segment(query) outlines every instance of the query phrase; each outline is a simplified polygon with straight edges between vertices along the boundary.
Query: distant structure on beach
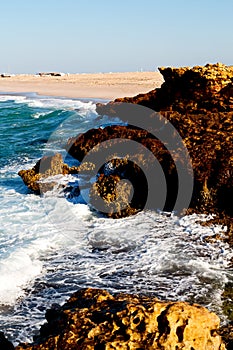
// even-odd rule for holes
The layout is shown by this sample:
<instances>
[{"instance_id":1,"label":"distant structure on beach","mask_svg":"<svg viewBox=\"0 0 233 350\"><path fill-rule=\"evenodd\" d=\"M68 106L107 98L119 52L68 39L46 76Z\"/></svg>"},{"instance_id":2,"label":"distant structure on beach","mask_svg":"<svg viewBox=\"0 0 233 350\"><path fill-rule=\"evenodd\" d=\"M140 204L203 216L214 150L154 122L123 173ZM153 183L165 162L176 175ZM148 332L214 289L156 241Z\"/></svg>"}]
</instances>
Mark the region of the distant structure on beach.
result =
<instances>
[{"instance_id":1,"label":"distant structure on beach","mask_svg":"<svg viewBox=\"0 0 233 350\"><path fill-rule=\"evenodd\" d=\"M0 77L4 78L8 78L16 75L12 74L6 73L1 73L3 74L0 74Z\"/></svg>"},{"instance_id":2,"label":"distant structure on beach","mask_svg":"<svg viewBox=\"0 0 233 350\"><path fill-rule=\"evenodd\" d=\"M57 76L62 76L66 75L64 73L54 72L40 72L36 74L43 77L44 76L52 76L59 77Z\"/></svg>"}]
</instances>

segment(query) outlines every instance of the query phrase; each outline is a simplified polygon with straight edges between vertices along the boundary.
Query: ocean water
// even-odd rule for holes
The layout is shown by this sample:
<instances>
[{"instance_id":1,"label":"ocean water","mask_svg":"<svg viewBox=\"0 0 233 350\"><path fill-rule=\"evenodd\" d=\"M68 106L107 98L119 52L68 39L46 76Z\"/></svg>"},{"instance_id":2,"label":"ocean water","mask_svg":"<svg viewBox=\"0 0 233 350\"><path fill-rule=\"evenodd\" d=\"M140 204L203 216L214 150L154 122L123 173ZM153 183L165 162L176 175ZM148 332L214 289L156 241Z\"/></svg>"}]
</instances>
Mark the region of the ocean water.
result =
<instances>
[{"instance_id":1,"label":"ocean water","mask_svg":"<svg viewBox=\"0 0 233 350\"><path fill-rule=\"evenodd\" d=\"M233 280L233 271L228 266L233 254L228 245L220 241L207 242L205 238L217 234L224 234L224 228L216 226L203 227L197 221L207 220L203 215L194 215L182 218L154 211L144 211L134 216L118 220L107 219L95 212L79 197L67 196L59 187L41 197L30 192L17 174L19 170L32 167L40 157L50 152L59 151L70 164L76 164L76 161L67 156L64 149L65 141L70 137L86 131L93 127L121 122L98 116L95 110L95 101L42 97L33 94L27 95L9 95L0 95L0 279L0 328L15 344L21 341L30 341L44 321L45 310L55 303L62 303L77 289L85 287L105 288L111 292L119 292L142 293L155 296L165 300L181 300L199 303L218 313L223 323L228 321L222 309L222 292L226 283ZM63 177L57 177L58 183L73 183L77 180L71 176Z\"/></svg>"}]
</instances>

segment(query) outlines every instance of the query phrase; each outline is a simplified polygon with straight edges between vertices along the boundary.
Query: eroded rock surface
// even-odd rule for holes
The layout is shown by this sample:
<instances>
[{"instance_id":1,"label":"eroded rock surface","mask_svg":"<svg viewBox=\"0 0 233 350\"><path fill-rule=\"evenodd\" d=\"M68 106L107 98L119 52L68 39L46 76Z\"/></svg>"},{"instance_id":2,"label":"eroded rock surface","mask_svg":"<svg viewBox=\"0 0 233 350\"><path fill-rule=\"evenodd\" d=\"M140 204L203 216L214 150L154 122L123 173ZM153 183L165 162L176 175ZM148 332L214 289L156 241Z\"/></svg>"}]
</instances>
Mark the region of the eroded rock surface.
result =
<instances>
[{"instance_id":1,"label":"eroded rock surface","mask_svg":"<svg viewBox=\"0 0 233 350\"><path fill-rule=\"evenodd\" d=\"M43 193L47 191L52 190L57 183L56 181L45 181L57 175L78 174L79 168L77 167L70 167L66 164L63 163L63 159L61 153L56 153L55 155L49 156L45 156L37 162L35 166L31 169L19 171L18 175L22 178L26 186L35 193L38 194Z\"/></svg>"},{"instance_id":2,"label":"eroded rock surface","mask_svg":"<svg viewBox=\"0 0 233 350\"><path fill-rule=\"evenodd\" d=\"M105 105L101 104L97 105L98 114L106 114L110 116L119 116L122 120L127 122L127 115L121 112L121 105L127 103L138 104L152 109L164 117L176 128L183 140L191 158L194 174L194 189L192 201L190 205L190 212L194 210L202 213L214 213L218 215L217 219L219 223L227 224L229 232L232 232L233 218L233 206L232 202L233 194L233 82L233 66L228 67L220 63L216 64L208 64L204 67L164 68L159 69L165 79L162 86L145 94L141 94L131 98L124 98L118 99Z\"/></svg>"},{"instance_id":3,"label":"eroded rock surface","mask_svg":"<svg viewBox=\"0 0 233 350\"><path fill-rule=\"evenodd\" d=\"M124 102L140 104L156 111L176 111L184 114L188 112L193 114L200 113L204 113L208 111L215 112L228 112L233 111L233 66L227 66L218 62L217 64L208 64L205 66L196 66L192 68L188 67L177 68L163 67L158 69L163 76L164 82L161 87L144 94L140 94L134 97L119 98L114 101L106 105L98 104L97 109L98 113L103 114L111 114L114 110L114 103Z\"/></svg>"},{"instance_id":4,"label":"eroded rock surface","mask_svg":"<svg viewBox=\"0 0 233 350\"><path fill-rule=\"evenodd\" d=\"M91 158L88 159L93 165L93 172L92 176L98 175L97 180L91 191L91 203L98 208L95 204L100 196L106 202L106 214L111 217L120 217L135 214L138 210L142 210L147 200L148 190L152 191L152 187L148 188L146 174L140 169L143 167L145 173L149 173L153 178L153 182L156 183L156 166L155 162L159 162L162 168L167 184L167 199L164 207L159 209L172 210L176 199L178 188L178 181L177 177L176 166L170 153L160 140L159 140L151 133L138 127L117 125L118 126L108 126L104 128L92 129L86 133L70 139L67 144L68 153L81 162L86 155L92 153ZM117 197L116 190L117 185L121 179L126 179L132 184L134 191L134 195L132 200L127 200L126 196L122 196L123 193L130 193L126 187L123 189L118 188L118 197L116 206L111 204ZM120 159L114 159L116 149L120 146L125 150L125 157ZM177 161L182 168L187 159L177 153ZM129 154L129 146L127 141L135 141L133 152ZM154 209L154 200L147 202L147 208ZM98 167L99 156L103 158L101 162L102 167ZM149 151L143 154L142 146ZM116 208L119 206L126 208L122 210ZM154 193L153 200L158 193Z\"/></svg>"},{"instance_id":5,"label":"eroded rock surface","mask_svg":"<svg viewBox=\"0 0 233 350\"><path fill-rule=\"evenodd\" d=\"M142 349L147 350L153 349L176 350L182 349L191 350L222 350L226 347L217 332L219 325L218 317L203 307L182 302L162 302L154 298L142 297L125 294L112 295L104 290L92 289L85 289L77 292L61 307L54 305L52 309L47 311L46 315L47 323L41 327L40 335L36 337L33 344L24 344L17 346L16 350L26 349L31 350L70 350L75 349L86 350L109 349L137 350Z\"/></svg>"}]
</instances>

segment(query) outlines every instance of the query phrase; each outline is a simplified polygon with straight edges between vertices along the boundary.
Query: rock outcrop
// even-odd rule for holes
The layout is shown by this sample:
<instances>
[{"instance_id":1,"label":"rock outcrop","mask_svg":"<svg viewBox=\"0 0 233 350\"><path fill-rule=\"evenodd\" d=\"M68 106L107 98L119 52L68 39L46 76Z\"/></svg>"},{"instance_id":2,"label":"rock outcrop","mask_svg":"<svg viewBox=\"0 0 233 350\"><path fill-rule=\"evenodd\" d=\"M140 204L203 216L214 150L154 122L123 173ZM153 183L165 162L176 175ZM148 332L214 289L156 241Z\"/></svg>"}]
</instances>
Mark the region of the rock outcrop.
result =
<instances>
[{"instance_id":1,"label":"rock outcrop","mask_svg":"<svg viewBox=\"0 0 233 350\"><path fill-rule=\"evenodd\" d=\"M114 126L108 126L104 128L92 129L86 133L70 139L67 144L67 149L70 155L77 159L81 162L88 153L92 150L92 155L88 159L93 165L93 172L89 175L92 177L98 174L97 180L91 190L91 204L98 209L97 203L100 196L104 200L106 205L103 211L110 217L118 218L131 215L143 209L147 200L149 190L152 190L152 185L149 189L146 176L138 164L143 165L144 170L153 175L153 168L155 160L159 162L162 167L167 183L167 196L165 205L162 209L169 211L173 209L177 194L178 188L178 182L175 163L170 153L160 140L147 131L129 125L127 126L118 125ZM127 188L126 183L122 188L122 183L116 192L117 184L124 179L128 180L133 185L133 198L131 199L131 191ZM125 150L125 157L120 159L114 158L115 153L119 146ZM128 140L135 141L135 148L133 153L129 154ZM147 208L153 209L154 201L147 202ZM144 154L141 148L142 146L151 152ZM187 160L181 157L177 160L182 164ZM100 169L98 166L99 157L103 158ZM116 204L112 203L117 199ZM102 155L106 152L106 156ZM157 195L155 193L153 199Z\"/></svg>"},{"instance_id":2,"label":"rock outcrop","mask_svg":"<svg viewBox=\"0 0 233 350\"><path fill-rule=\"evenodd\" d=\"M232 225L233 207L232 202L233 190L233 68L221 64L209 64L204 67L182 68L159 68L164 78L164 82L161 87L146 94L141 94L135 97L118 99L105 105L97 104L97 113L112 116L117 116L130 125L112 126L90 130L86 133L70 139L67 144L67 150L72 156L80 161L94 148L106 141L116 139L133 140L149 149L159 161L164 171L168 188L168 197L165 207L160 209L170 210L173 206L175 194L177 193L177 178L171 156L164 145L149 132L134 126L134 118L129 119L128 114L122 111L122 105L131 104L149 107L151 112L149 118L152 125L158 114L170 122L180 135L190 155L194 176L194 188L192 198L190 202L189 211L218 214L217 221L226 224L225 215L231 218L227 220L228 231L232 233ZM33 169L19 172L24 181L29 188L38 193L43 185L43 191L52 187L53 183L45 184L42 180L49 175L66 174L80 171L76 169L70 170L68 166L62 164L62 159L55 158L44 171L39 170L38 163ZM92 192L94 204L100 197L104 198L107 206L116 196L114 189L122 178L122 170L120 174L118 169L111 173L111 178L106 179L107 174L102 170ZM143 208L143 197L140 203L137 198L137 206L131 205L131 209L120 211L115 217L125 216L134 213ZM129 160L134 161L125 153L125 169L129 169ZM97 174L99 170L94 160L89 167ZM138 150L135 154L135 160L142 156ZM177 155L181 164L185 159ZM146 159L145 164L150 165L150 159ZM44 158L41 163L49 163ZM133 173L128 170L131 178ZM139 191L144 197L143 191ZM153 116L152 110L156 112ZM104 187L106 191L100 190ZM142 119L146 116L142 115Z\"/></svg>"},{"instance_id":3,"label":"rock outcrop","mask_svg":"<svg viewBox=\"0 0 233 350\"><path fill-rule=\"evenodd\" d=\"M182 68L159 68L165 80L161 87L146 94L141 94L135 97L118 99L105 105L97 104L97 113L112 116L119 116L122 120L127 122L127 116L121 113L121 105L125 103L138 104L152 109L164 117L174 126L181 136L190 155L194 173L194 190L190 208L198 212L207 213L213 212L219 215L218 221L223 222L220 217L226 215L230 218L233 216L233 207L232 203L233 191L233 76L233 66L229 67L219 63L214 65L208 64L204 67ZM229 219L226 223L232 232L232 219Z\"/></svg>"},{"instance_id":4,"label":"rock outcrop","mask_svg":"<svg viewBox=\"0 0 233 350\"><path fill-rule=\"evenodd\" d=\"M93 350L127 349L132 350L138 349L148 350L153 349L176 350L182 349L193 350L224 350L225 346L218 333L219 321L218 317L203 307L182 302L161 302L155 298L141 297L135 295L119 294L114 296L103 290L93 289L86 289L76 292L62 307L55 305L45 313L47 321L41 328L39 336L37 336L32 344L22 344L16 347L16 350L70 350L74 349Z\"/></svg>"},{"instance_id":5,"label":"rock outcrop","mask_svg":"<svg viewBox=\"0 0 233 350\"><path fill-rule=\"evenodd\" d=\"M58 175L77 174L80 169L85 169L85 164L82 168L74 166L70 167L66 164L63 163L63 159L61 153L57 153L51 156L45 156L39 160L36 164L32 169L24 170L19 171L18 175L22 178L26 186L36 194L44 193L53 189L57 184L56 178L53 179L54 176Z\"/></svg>"},{"instance_id":6,"label":"rock outcrop","mask_svg":"<svg viewBox=\"0 0 233 350\"><path fill-rule=\"evenodd\" d=\"M164 82L161 87L144 94L140 94L134 97L119 98L114 101L106 105L100 104L97 105L97 111L101 114L110 114L115 109L114 104L122 102L140 104L156 111L167 111L178 112L185 115L187 112L193 114L200 114L208 112L228 112L233 111L233 66L227 66L218 62L217 64L208 64L205 66L197 66L192 68L188 67L179 68L163 67L158 69L163 76Z\"/></svg>"},{"instance_id":7,"label":"rock outcrop","mask_svg":"<svg viewBox=\"0 0 233 350\"><path fill-rule=\"evenodd\" d=\"M223 326L219 329L218 334L221 335L226 347L226 349L230 349L229 350L233 349L233 322L230 323L230 324Z\"/></svg>"}]
</instances>

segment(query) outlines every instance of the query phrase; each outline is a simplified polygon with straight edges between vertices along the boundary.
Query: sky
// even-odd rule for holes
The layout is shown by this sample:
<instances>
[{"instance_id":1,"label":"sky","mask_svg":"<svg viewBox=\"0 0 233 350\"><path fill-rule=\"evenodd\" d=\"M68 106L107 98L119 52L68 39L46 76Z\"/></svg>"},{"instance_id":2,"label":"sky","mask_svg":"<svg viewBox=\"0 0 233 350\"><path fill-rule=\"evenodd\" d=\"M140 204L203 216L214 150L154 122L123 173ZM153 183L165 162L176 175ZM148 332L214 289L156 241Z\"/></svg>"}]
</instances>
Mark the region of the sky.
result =
<instances>
[{"instance_id":1,"label":"sky","mask_svg":"<svg viewBox=\"0 0 233 350\"><path fill-rule=\"evenodd\" d=\"M47 71L57 71L67 73L122 72L131 71L156 71L159 66L192 66L220 62L233 66L233 0L227 0L112 0L1 0L0 5L0 72L15 73L35 73Z\"/></svg>"}]
</instances>

